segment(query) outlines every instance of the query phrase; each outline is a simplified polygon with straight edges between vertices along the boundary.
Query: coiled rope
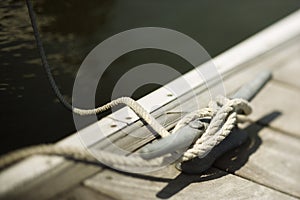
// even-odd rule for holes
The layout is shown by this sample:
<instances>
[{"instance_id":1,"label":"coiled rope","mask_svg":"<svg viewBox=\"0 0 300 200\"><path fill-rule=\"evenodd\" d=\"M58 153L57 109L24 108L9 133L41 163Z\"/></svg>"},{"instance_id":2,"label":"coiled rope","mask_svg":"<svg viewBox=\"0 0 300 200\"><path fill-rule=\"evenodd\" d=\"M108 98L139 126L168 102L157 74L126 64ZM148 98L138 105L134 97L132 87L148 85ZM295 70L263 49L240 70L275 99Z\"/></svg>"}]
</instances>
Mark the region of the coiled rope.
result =
<instances>
[{"instance_id":1,"label":"coiled rope","mask_svg":"<svg viewBox=\"0 0 300 200\"><path fill-rule=\"evenodd\" d=\"M182 157L182 161L187 161L192 159L196 157L202 158L206 156L213 148L226 138L237 123L240 122L237 113L241 112L245 115L249 115L252 111L252 109L248 101L241 99L230 99L220 96L216 98L216 100L209 103L208 109L201 109L198 111L196 111L198 117L198 113L201 113L202 117L210 117L211 121L209 125L203 135L194 143L193 147L189 149L184 153Z\"/></svg>"},{"instance_id":2,"label":"coiled rope","mask_svg":"<svg viewBox=\"0 0 300 200\"><path fill-rule=\"evenodd\" d=\"M200 109L187 115L182 119L178 123L174 129L173 132L177 130L195 118L210 117L211 121L203 135L194 143L193 147L189 149L181 156L180 161L184 162L192 159L196 157L203 157L209 153L213 147L217 145L227 137L234 126L239 122L237 113L242 113L246 115L250 114L252 110L248 102L242 99L234 99L230 100L225 97L219 97L214 101L210 102L207 108ZM102 112L119 104L124 104L128 106L138 115L148 123L160 136L165 137L171 134L149 114L142 106L132 99L128 97L124 97L114 100L103 106L93 109L85 109L75 108L64 99L57 86L51 72L39 34L37 27L35 15L30 0L26 0L27 5L35 37L41 58L44 67L53 90L60 101L64 106L73 112L80 115L90 115ZM94 156L89 152L72 146L63 146L50 144L48 145L39 145L18 150L0 157L0 169L12 164L25 158L37 154L56 155L68 157L79 160L95 162L96 160ZM138 155L123 156L104 151L97 151L97 159L101 161L104 165L119 167L117 166L144 167L152 167L161 166L173 159L172 155L167 159L160 157L149 160L145 160Z\"/></svg>"}]
</instances>

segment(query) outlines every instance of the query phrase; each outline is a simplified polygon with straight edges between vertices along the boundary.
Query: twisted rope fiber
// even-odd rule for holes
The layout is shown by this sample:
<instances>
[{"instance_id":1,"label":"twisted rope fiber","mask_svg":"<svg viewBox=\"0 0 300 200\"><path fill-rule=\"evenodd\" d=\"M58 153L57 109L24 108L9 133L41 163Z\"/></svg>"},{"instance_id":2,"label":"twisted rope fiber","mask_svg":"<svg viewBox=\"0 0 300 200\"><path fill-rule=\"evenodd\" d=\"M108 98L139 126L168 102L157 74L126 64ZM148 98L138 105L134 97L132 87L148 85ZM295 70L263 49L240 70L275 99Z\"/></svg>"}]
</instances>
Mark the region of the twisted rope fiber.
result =
<instances>
[{"instance_id":1,"label":"twisted rope fiber","mask_svg":"<svg viewBox=\"0 0 300 200\"><path fill-rule=\"evenodd\" d=\"M202 136L197 140L192 148L187 150L179 160L183 162L190 160L196 157L203 157L211 151L213 147L217 145L227 137L232 129L238 121L237 112L243 111L245 115L251 114L251 107L247 101L240 99L236 99L230 100L224 97L220 97L215 100L217 101L212 101L207 108L200 109L187 115L178 122L177 127L187 123L196 117L212 117L211 122ZM95 162L96 161L95 157L86 150L79 149L78 147L53 145L41 145L30 147L15 151L0 158L0 168L2 168L25 158L29 156L37 154L56 155L70 157L79 160ZM178 155L173 155L165 159L164 156L149 160L145 160L138 155L134 154L127 156L123 156L100 150L96 152L97 159L102 163L109 166L124 167L124 166L135 167L150 167L163 166Z\"/></svg>"},{"instance_id":2,"label":"twisted rope fiber","mask_svg":"<svg viewBox=\"0 0 300 200\"><path fill-rule=\"evenodd\" d=\"M192 148L186 151L180 160L184 162L194 158L198 156L203 157L209 153L213 147L217 145L223 140L224 140L238 121L237 112L243 111L245 115L251 114L251 107L247 101L240 99L236 99L230 100L224 97L218 97L215 102L210 102L208 108L198 110L189 114L179 121L174 130L176 130L183 126L197 117L210 117L212 119L204 134L197 140ZM119 104L124 104L128 106L143 119L159 134L164 137L170 134L167 130L154 119L142 106L132 99L128 97L123 97L115 100L103 106L93 109L83 110L85 109L75 108L64 99L57 86L51 73L49 65L46 58L42 43L40 39L38 30L37 28L35 15L33 11L31 2L26 0L32 25L44 68L45 68L50 83L55 93L64 106L65 106L73 112L80 115L87 115L96 114L106 110ZM69 157L80 160L87 161L96 161L94 157L87 151L84 151L76 147L53 145L40 145L21 149L0 157L0 169L25 158L32 155L38 154L57 155ZM104 151L97 151L97 158L107 165L114 166L124 166L143 167L147 166L151 167L156 166L160 166L166 161L172 159L172 155L169 159L164 159L161 157L150 160L145 160L137 155L132 155L128 157L114 154Z\"/></svg>"},{"instance_id":3,"label":"twisted rope fiber","mask_svg":"<svg viewBox=\"0 0 300 200\"><path fill-rule=\"evenodd\" d=\"M35 155L53 155L67 157L77 160L85 161L90 162L97 162L94 156L87 151L88 150L83 150L75 146L64 146L49 144L41 144L43 145L38 145L17 150L6 155L0 158L0 169L4 168L4 167L14 163L30 156ZM97 158L101 158L102 164L114 166L121 166L144 167L152 167L159 166L163 163L162 158L159 158L148 161L146 161L141 158L137 156L130 156L128 157L115 154L109 152L101 151L97 151Z\"/></svg>"},{"instance_id":4,"label":"twisted rope fiber","mask_svg":"<svg viewBox=\"0 0 300 200\"><path fill-rule=\"evenodd\" d=\"M209 105L209 111L206 113L204 113L204 116L209 116L212 118L210 123L203 135L196 141L192 148L188 149L182 156L181 161L187 161L192 159L196 157L202 158L206 156L212 149L222 141L229 135L231 131L238 121L237 112L242 111L245 115L249 115L252 111L250 104L246 100L240 99L234 99L230 100L224 97L219 96L215 101L211 101Z\"/></svg>"}]
</instances>

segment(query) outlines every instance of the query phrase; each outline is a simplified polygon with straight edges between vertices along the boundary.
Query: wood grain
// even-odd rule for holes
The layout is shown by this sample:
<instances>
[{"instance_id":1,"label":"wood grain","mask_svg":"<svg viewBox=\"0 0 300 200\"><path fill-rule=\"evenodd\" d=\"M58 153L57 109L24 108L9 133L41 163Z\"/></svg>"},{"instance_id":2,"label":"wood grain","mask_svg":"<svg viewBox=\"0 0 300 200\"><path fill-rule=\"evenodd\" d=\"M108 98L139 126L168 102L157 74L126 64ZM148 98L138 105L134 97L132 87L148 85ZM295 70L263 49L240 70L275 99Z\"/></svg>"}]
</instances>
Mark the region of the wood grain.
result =
<instances>
[{"instance_id":1,"label":"wood grain","mask_svg":"<svg viewBox=\"0 0 300 200\"><path fill-rule=\"evenodd\" d=\"M286 87L286 86L274 81L273 81L268 84L265 87L253 100L251 104L253 107L253 112L249 117L254 121L255 121L263 117L265 114L273 112L279 112L280 116L269 123L264 120L260 120L260 124L268 125L276 129L290 134L300 138L300 125L299 121L300 117L300 90L296 89L292 87Z\"/></svg>"},{"instance_id":2,"label":"wood grain","mask_svg":"<svg viewBox=\"0 0 300 200\"><path fill-rule=\"evenodd\" d=\"M245 144L233 151L227 153L219 159L214 165L220 169L221 169L245 178L252 181L286 193L291 194L297 197L300 197L300 186L299 188L300 180L300 140L285 134L253 124L247 127L246 129L250 136L250 139Z\"/></svg>"},{"instance_id":3,"label":"wood grain","mask_svg":"<svg viewBox=\"0 0 300 200\"><path fill-rule=\"evenodd\" d=\"M142 199L222 199L257 199L293 199L293 197L289 196L268 188L216 169L211 169L206 175L184 175L174 170L174 166L171 166L164 170L153 173L147 176L133 176L116 173L108 170L103 172L92 178L85 181L84 185L114 198L123 200ZM166 176L165 171L169 171Z\"/></svg>"},{"instance_id":4,"label":"wood grain","mask_svg":"<svg viewBox=\"0 0 300 200\"><path fill-rule=\"evenodd\" d=\"M298 50L296 50L294 56L290 56L289 60L281 64L285 67L283 67L279 69L274 71L274 77L275 79L287 84L290 85L297 87L300 89L300 55L300 45L298 45Z\"/></svg>"},{"instance_id":5,"label":"wood grain","mask_svg":"<svg viewBox=\"0 0 300 200\"><path fill-rule=\"evenodd\" d=\"M83 186L78 186L76 187L71 189L48 200L84 200L82 199L89 200L113 200L115 199L111 197L103 194L99 192Z\"/></svg>"}]
</instances>

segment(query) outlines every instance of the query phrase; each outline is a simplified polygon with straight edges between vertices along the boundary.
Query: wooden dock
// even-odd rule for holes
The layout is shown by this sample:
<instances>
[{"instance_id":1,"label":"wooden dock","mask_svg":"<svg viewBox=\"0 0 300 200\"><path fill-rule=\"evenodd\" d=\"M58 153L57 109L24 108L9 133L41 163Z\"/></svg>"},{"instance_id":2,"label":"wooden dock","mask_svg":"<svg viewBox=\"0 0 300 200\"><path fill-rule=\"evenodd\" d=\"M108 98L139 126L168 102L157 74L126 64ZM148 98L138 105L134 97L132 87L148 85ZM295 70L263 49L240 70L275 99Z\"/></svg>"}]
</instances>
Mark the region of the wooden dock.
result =
<instances>
[{"instance_id":1,"label":"wooden dock","mask_svg":"<svg viewBox=\"0 0 300 200\"><path fill-rule=\"evenodd\" d=\"M37 156L31 157L0 172L0 199L7 199L118 199L251 199L300 199L300 77L300 10L279 22L220 55L213 60L218 69L224 76L224 85L228 95L234 92L244 83L250 80L262 69L271 69L274 77L252 101L253 112L250 116L251 121L241 126L249 132L249 140L240 147L227 153L218 160L208 172L201 175L189 175L181 173L172 165L158 171L141 175L122 173L98 166L64 159L60 157L48 156ZM109 138L113 140L116 145L128 151L135 151L155 138L149 129L135 115L124 108L114 113L111 117L102 119L98 123L84 129L79 134L91 140L84 141L91 147L116 151L105 143L95 130L98 125L105 129ZM159 89L140 100L141 104L145 106L158 120L165 123L168 129L172 129L181 116L180 109L175 97L170 97L165 89ZM201 106L205 107L208 102L207 94L204 84L196 81L194 85ZM61 145L74 145L81 147L80 139L77 133L58 143ZM191 93L184 91L182 98L187 100L182 106L188 112L192 111L196 105L188 101ZM152 112L150 102L161 107ZM127 123L122 123L128 113L131 117ZM189 72L185 77L193 77L193 72ZM178 79L169 84L178 84ZM132 137L128 133L134 133L136 137ZM118 126L111 127L112 123Z\"/></svg>"}]
</instances>

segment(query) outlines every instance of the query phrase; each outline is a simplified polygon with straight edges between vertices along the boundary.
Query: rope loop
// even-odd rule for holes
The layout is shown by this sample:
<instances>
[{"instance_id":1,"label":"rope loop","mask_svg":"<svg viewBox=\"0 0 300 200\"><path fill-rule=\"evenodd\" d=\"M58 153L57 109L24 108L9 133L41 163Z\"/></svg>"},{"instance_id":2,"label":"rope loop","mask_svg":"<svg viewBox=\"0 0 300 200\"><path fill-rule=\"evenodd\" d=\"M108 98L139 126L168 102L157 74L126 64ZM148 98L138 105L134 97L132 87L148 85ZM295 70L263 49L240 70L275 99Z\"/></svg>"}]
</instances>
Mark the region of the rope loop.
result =
<instances>
[{"instance_id":1,"label":"rope loop","mask_svg":"<svg viewBox=\"0 0 300 200\"><path fill-rule=\"evenodd\" d=\"M208 108L201 109L192 113L188 117L187 115L188 119L191 119L191 116L207 116L211 117L211 121L203 135L199 138L196 141L192 148L188 149L183 155L181 159L184 162L192 159L197 157L202 158L206 156L211 150L228 136L233 128L239 122L238 113L243 113L244 115L248 115L253 111L248 101L241 99L229 99L223 96L219 96L213 101L208 104ZM184 117L181 121L185 121Z\"/></svg>"}]
</instances>

